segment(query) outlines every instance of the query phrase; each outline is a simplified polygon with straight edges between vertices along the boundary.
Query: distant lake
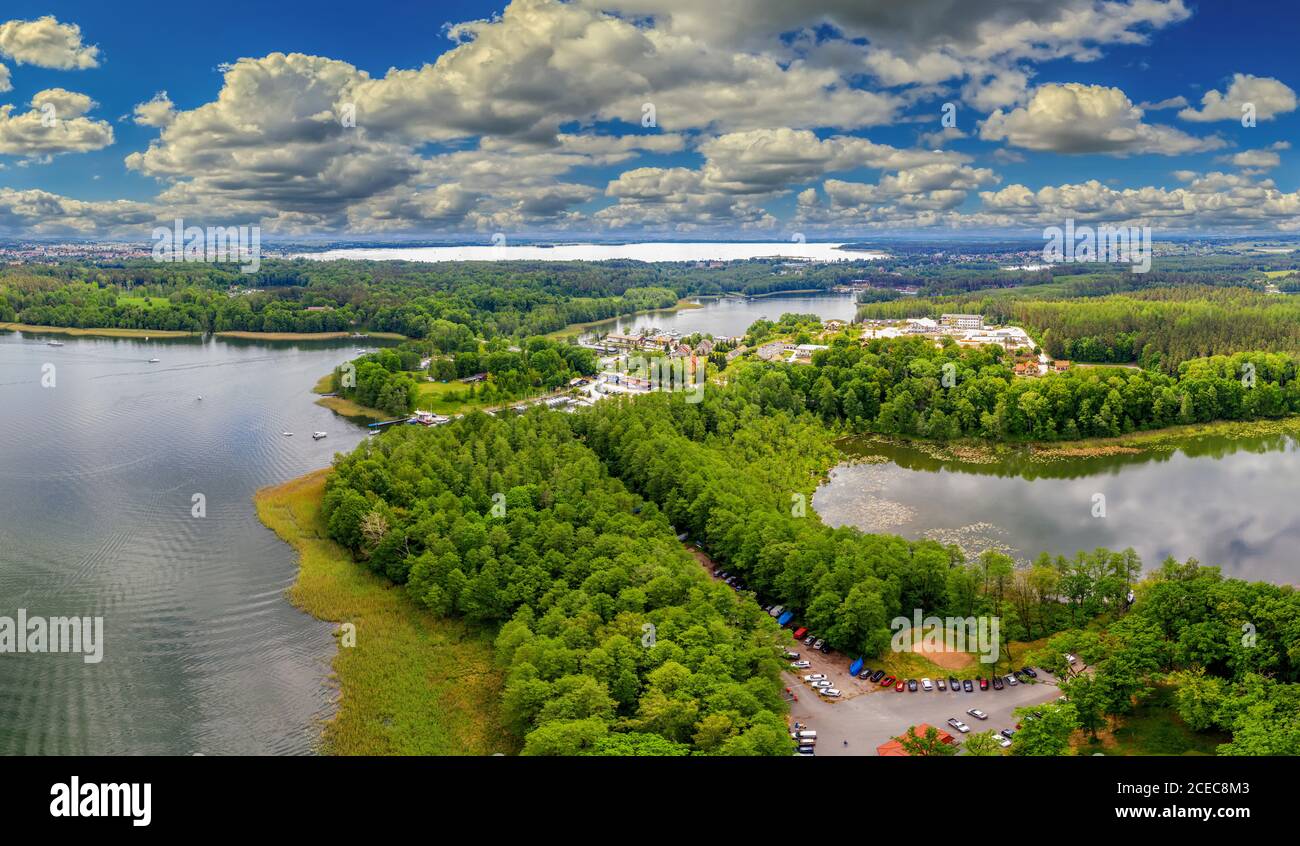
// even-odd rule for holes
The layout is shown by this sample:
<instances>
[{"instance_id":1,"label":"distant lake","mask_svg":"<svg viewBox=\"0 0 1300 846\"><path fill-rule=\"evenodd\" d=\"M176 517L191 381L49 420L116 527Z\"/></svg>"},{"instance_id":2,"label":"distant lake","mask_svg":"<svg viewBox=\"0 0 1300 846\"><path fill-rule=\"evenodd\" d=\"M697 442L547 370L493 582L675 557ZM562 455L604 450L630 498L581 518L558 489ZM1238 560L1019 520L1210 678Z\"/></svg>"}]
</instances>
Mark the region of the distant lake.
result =
<instances>
[{"instance_id":1,"label":"distant lake","mask_svg":"<svg viewBox=\"0 0 1300 846\"><path fill-rule=\"evenodd\" d=\"M290 606L283 592L296 578L297 554L258 521L251 497L256 490L328 465L336 451L350 451L366 432L314 403L310 389L318 377L355 355L353 341L270 343L208 339L114 339L0 332L0 615L104 616L106 649L101 664L85 664L78 655L0 654L0 754L258 754L311 752L332 695L325 683L335 648L330 626ZM205 496L206 517L193 517L193 494ZM42 387L43 367L53 365L54 387ZM311 439L316 429L329 433L322 441Z\"/></svg>"},{"instance_id":2,"label":"distant lake","mask_svg":"<svg viewBox=\"0 0 1300 846\"><path fill-rule=\"evenodd\" d=\"M742 335L756 321L762 319L777 320L784 313L816 314L824 320L833 319L852 321L858 305L854 294L814 294L810 295L775 295L749 299L737 297L706 298L699 301L699 307L655 312L603 321L590 328L594 332L639 333L655 329L687 335L699 332L717 337Z\"/></svg>"},{"instance_id":3,"label":"distant lake","mask_svg":"<svg viewBox=\"0 0 1300 846\"><path fill-rule=\"evenodd\" d=\"M398 260L428 262L536 260L547 261L600 261L624 259L652 262L730 261L775 257L807 259L823 261L845 261L881 258L884 252L840 250L838 243L769 242L761 243L729 242L664 243L650 242L621 244L576 244L547 247L531 245L476 245L425 247L346 248L294 256L315 260L351 259L356 260Z\"/></svg>"},{"instance_id":4,"label":"distant lake","mask_svg":"<svg viewBox=\"0 0 1300 846\"><path fill-rule=\"evenodd\" d=\"M866 443L849 452L867 460L840 464L814 495L813 507L829 526L851 525L860 529L959 544L970 556L993 547L1024 561L1044 551L1071 557L1079 550L1135 548L1147 569L1157 568L1166 556L1220 566L1226 576L1284 584L1300 584L1300 513L1296 508L1296 480L1300 472L1300 443L1286 435L1231 440L1215 435L1188 440L1176 451L1137 455L1118 455L1033 462L1015 456L989 465L938 460L914 448ZM1093 516L1094 495L1104 495L1105 516Z\"/></svg>"}]
</instances>

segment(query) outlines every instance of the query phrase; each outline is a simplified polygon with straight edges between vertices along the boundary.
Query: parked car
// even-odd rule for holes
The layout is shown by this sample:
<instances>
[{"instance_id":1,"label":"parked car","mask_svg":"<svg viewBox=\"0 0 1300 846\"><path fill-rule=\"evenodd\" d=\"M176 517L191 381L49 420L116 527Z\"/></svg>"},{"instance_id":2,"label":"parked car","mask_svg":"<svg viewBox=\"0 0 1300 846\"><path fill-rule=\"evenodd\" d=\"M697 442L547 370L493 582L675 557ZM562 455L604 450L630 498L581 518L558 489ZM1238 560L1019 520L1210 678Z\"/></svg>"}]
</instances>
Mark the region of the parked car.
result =
<instances>
[{"instance_id":1,"label":"parked car","mask_svg":"<svg viewBox=\"0 0 1300 846\"><path fill-rule=\"evenodd\" d=\"M864 680L869 680L872 675L873 671L869 668L864 668L858 673L858 678Z\"/></svg>"},{"instance_id":2,"label":"parked car","mask_svg":"<svg viewBox=\"0 0 1300 846\"><path fill-rule=\"evenodd\" d=\"M922 689L928 692L933 690L933 685L932 681L928 678L922 678L921 683Z\"/></svg>"},{"instance_id":3,"label":"parked car","mask_svg":"<svg viewBox=\"0 0 1300 846\"><path fill-rule=\"evenodd\" d=\"M907 682L908 691L913 692L917 691L918 687L917 681L914 679L908 679Z\"/></svg>"},{"instance_id":4,"label":"parked car","mask_svg":"<svg viewBox=\"0 0 1300 846\"><path fill-rule=\"evenodd\" d=\"M1012 743L1010 739L999 735L995 735L995 739L999 746L1003 748L1011 747Z\"/></svg>"},{"instance_id":5,"label":"parked car","mask_svg":"<svg viewBox=\"0 0 1300 846\"><path fill-rule=\"evenodd\" d=\"M963 681L963 690L966 692L973 692L974 687L972 681L968 679Z\"/></svg>"},{"instance_id":6,"label":"parked car","mask_svg":"<svg viewBox=\"0 0 1300 846\"><path fill-rule=\"evenodd\" d=\"M1016 677L1012 674L1008 674L1005 678L1008 685L1014 686L1018 684Z\"/></svg>"},{"instance_id":7,"label":"parked car","mask_svg":"<svg viewBox=\"0 0 1300 846\"><path fill-rule=\"evenodd\" d=\"M966 723L956 718L949 718L947 721L948 724L958 731L964 734L969 732L970 728Z\"/></svg>"},{"instance_id":8,"label":"parked car","mask_svg":"<svg viewBox=\"0 0 1300 846\"><path fill-rule=\"evenodd\" d=\"M1028 677L1024 674L1022 670L1014 670L1011 675L1015 678L1020 682L1026 682Z\"/></svg>"},{"instance_id":9,"label":"parked car","mask_svg":"<svg viewBox=\"0 0 1300 846\"><path fill-rule=\"evenodd\" d=\"M958 692L961 686L960 682L956 677L950 676L948 680L949 683L949 687L952 692Z\"/></svg>"},{"instance_id":10,"label":"parked car","mask_svg":"<svg viewBox=\"0 0 1300 846\"><path fill-rule=\"evenodd\" d=\"M1015 731L1010 729L1004 729L999 732L999 734L1008 740L1010 740L1015 736Z\"/></svg>"},{"instance_id":11,"label":"parked car","mask_svg":"<svg viewBox=\"0 0 1300 846\"><path fill-rule=\"evenodd\" d=\"M795 629L793 633L793 638L797 640L801 640L807 635L808 631L807 627L800 627Z\"/></svg>"},{"instance_id":12,"label":"parked car","mask_svg":"<svg viewBox=\"0 0 1300 846\"><path fill-rule=\"evenodd\" d=\"M824 639L818 638L812 645L813 648L819 650L823 647L825 642Z\"/></svg>"},{"instance_id":13,"label":"parked car","mask_svg":"<svg viewBox=\"0 0 1300 846\"><path fill-rule=\"evenodd\" d=\"M810 683L813 688L828 688L833 686L833 684L830 680L826 679L822 679Z\"/></svg>"},{"instance_id":14,"label":"parked car","mask_svg":"<svg viewBox=\"0 0 1300 846\"><path fill-rule=\"evenodd\" d=\"M828 654L832 651L829 643L824 643L817 647L823 654Z\"/></svg>"},{"instance_id":15,"label":"parked car","mask_svg":"<svg viewBox=\"0 0 1300 846\"><path fill-rule=\"evenodd\" d=\"M871 676L870 680L873 682L879 682L884 677L885 673L884 669L879 669L874 672Z\"/></svg>"},{"instance_id":16,"label":"parked car","mask_svg":"<svg viewBox=\"0 0 1300 846\"><path fill-rule=\"evenodd\" d=\"M815 744L817 736L816 730L804 729L791 732L791 737L797 740L807 741Z\"/></svg>"},{"instance_id":17,"label":"parked car","mask_svg":"<svg viewBox=\"0 0 1300 846\"><path fill-rule=\"evenodd\" d=\"M831 698L837 698L843 694L839 689L833 688L824 688L819 691L822 695Z\"/></svg>"},{"instance_id":18,"label":"parked car","mask_svg":"<svg viewBox=\"0 0 1300 846\"><path fill-rule=\"evenodd\" d=\"M801 656L799 652L787 649L783 652L783 656L788 660L799 660Z\"/></svg>"},{"instance_id":19,"label":"parked car","mask_svg":"<svg viewBox=\"0 0 1300 846\"><path fill-rule=\"evenodd\" d=\"M811 663L807 660L800 660L791 663L791 668L796 669L806 669L811 667Z\"/></svg>"},{"instance_id":20,"label":"parked car","mask_svg":"<svg viewBox=\"0 0 1300 846\"><path fill-rule=\"evenodd\" d=\"M1033 668L1029 667L1025 667L1020 671L1032 678L1037 678L1038 674Z\"/></svg>"},{"instance_id":21,"label":"parked car","mask_svg":"<svg viewBox=\"0 0 1300 846\"><path fill-rule=\"evenodd\" d=\"M938 678L936 681L937 690L942 691L946 691L946 681L942 678Z\"/></svg>"},{"instance_id":22,"label":"parked car","mask_svg":"<svg viewBox=\"0 0 1300 846\"><path fill-rule=\"evenodd\" d=\"M776 605L769 608L768 611L769 615L775 618L779 618L785 609L783 605Z\"/></svg>"},{"instance_id":23,"label":"parked car","mask_svg":"<svg viewBox=\"0 0 1300 846\"><path fill-rule=\"evenodd\" d=\"M978 678L978 684L981 691L986 691L989 687L989 680L983 677Z\"/></svg>"},{"instance_id":24,"label":"parked car","mask_svg":"<svg viewBox=\"0 0 1300 846\"><path fill-rule=\"evenodd\" d=\"M903 692L906 686L906 682L899 680L895 687L896 692Z\"/></svg>"},{"instance_id":25,"label":"parked car","mask_svg":"<svg viewBox=\"0 0 1300 846\"><path fill-rule=\"evenodd\" d=\"M810 634L802 641L805 646L812 646L816 639L816 635Z\"/></svg>"},{"instance_id":26,"label":"parked car","mask_svg":"<svg viewBox=\"0 0 1300 846\"><path fill-rule=\"evenodd\" d=\"M804 675L804 682L811 682L828 679L827 678L826 674L819 673Z\"/></svg>"},{"instance_id":27,"label":"parked car","mask_svg":"<svg viewBox=\"0 0 1300 846\"><path fill-rule=\"evenodd\" d=\"M1000 676L994 676L992 679L992 685L995 690L1002 690L1005 686Z\"/></svg>"},{"instance_id":28,"label":"parked car","mask_svg":"<svg viewBox=\"0 0 1300 846\"><path fill-rule=\"evenodd\" d=\"M894 676L890 675L884 677L879 683L882 687L886 687L893 686L897 680Z\"/></svg>"},{"instance_id":29,"label":"parked car","mask_svg":"<svg viewBox=\"0 0 1300 846\"><path fill-rule=\"evenodd\" d=\"M980 720L988 720L988 714L979 709L970 709L966 712L970 715Z\"/></svg>"}]
</instances>

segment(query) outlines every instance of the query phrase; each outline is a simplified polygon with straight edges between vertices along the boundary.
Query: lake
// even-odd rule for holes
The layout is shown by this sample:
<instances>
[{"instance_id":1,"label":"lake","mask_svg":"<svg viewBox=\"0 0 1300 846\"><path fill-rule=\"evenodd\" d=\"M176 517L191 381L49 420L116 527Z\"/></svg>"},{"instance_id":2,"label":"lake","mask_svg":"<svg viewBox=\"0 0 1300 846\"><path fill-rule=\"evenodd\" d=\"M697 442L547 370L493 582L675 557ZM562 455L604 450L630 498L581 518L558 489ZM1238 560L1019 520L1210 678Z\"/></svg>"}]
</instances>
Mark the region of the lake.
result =
<instances>
[{"instance_id":1,"label":"lake","mask_svg":"<svg viewBox=\"0 0 1300 846\"><path fill-rule=\"evenodd\" d=\"M0 614L103 616L105 629L103 662L87 665L79 655L0 654L0 754L255 754L312 752L333 693L324 684L335 649L331 626L293 608L283 595L297 573L296 553L259 522L250 496L258 489L328 465L335 451L350 451L366 432L314 403L310 389L320 376L355 355L353 342L260 343L239 341L84 338L0 332L0 605ZM206 517L192 515L194 494L205 497ZM45 365L53 365L54 387L41 386ZM313 442L315 429L329 436ZM65 346L46 346L55 337Z\"/></svg>"},{"instance_id":2,"label":"lake","mask_svg":"<svg viewBox=\"0 0 1300 846\"><path fill-rule=\"evenodd\" d=\"M398 260L428 262L529 260L536 261L601 261L623 259L653 262L729 261L777 257L829 261L845 261L881 258L885 253L861 250L841 250L842 243L791 242L655 242L616 244L571 244L551 246L523 245L470 245L421 247L344 248L291 256L317 260L351 259L356 260Z\"/></svg>"},{"instance_id":3,"label":"lake","mask_svg":"<svg viewBox=\"0 0 1300 846\"><path fill-rule=\"evenodd\" d=\"M823 294L797 295L775 295L754 298L726 297L702 299L699 307L653 312L603 321L590 327L592 332L638 334L655 329L687 335L697 332L710 334L716 337L743 335L754 322L761 319L777 320L784 313L816 314L824 320L833 318L851 322L856 313L857 306L855 294Z\"/></svg>"},{"instance_id":4,"label":"lake","mask_svg":"<svg viewBox=\"0 0 1300 846\"><path fill-rule=\"evenodd\" d=\"M1300 445L1292 436L1276 435L1233 440L1218 436L1197 437L1173 452L1079 458L1036 463L1017 456L989 465L938 460L912 447L863 444L848 450L857 459L837 466L814 496L813 507L827 524L959 544L970 556L988 548L1001 549L1024 561L1044 551L1071 556L1078 550L1135 548L1148 569L1157 567L1166 556L1220 566L1226 576L1285 584L1300 584L1300 512L1296 507L1296 480L1300 472ZM1094 516L1096 505L1104 502L1104 516Z\"/></svg>"}]
</instances>

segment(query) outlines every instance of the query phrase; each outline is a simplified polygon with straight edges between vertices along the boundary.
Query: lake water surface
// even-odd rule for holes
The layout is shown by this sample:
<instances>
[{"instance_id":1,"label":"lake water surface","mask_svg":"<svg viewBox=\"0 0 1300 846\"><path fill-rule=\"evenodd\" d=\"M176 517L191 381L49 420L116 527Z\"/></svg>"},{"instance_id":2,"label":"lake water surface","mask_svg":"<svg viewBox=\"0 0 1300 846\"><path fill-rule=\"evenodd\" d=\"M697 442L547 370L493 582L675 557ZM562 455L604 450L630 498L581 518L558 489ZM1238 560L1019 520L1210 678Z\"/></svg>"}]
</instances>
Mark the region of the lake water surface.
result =
<instances>
[{"instance_id":1,"label":"lake water surface","mask_svg":"<svg viewBox=\"0 0 1300 846\"><path fill-rule=\"evenodd\" d=\"M0 754L250 754L311 752L331 697L324 683L335 648L330 626L291 607L282 593L296 578L296 553L257 520L251 496L258 489L327 465L335 452L351 450L366 432L316 405L310 389L318 377L355 354L352 341L278 344L215 340L104 339L0 332L0 615L103 616L106 646L101 664L85 664L78 655L0 654ZM192 516L194 494L205 496L206 517ZM54 387L42 387L44 366L53 365ZM327 439L312 441L313 430L327 431ZM55 337L65 346L46 346Z\"/></svg>"},{"instance_id":2,"label":"lake water surface","mask_svg":"<svg viewBox=\"0 0 1300 846\"><path fill-rule=\"evenodd\" d=\"M752 324L761 319L778 320L784 313L816 314L823 319L853 320L858 306L854 294L791 294L752 298L728 297L701 299L699 307L653 312L603 321L591 327L592 332L637 334L655 329L687 335L699 332L719 337L743 335Z\"/></svg>"},{"instance_id":3,"label":"lake water surface","mask_svg":"<svg viewBox=\"0 0 1300 846\"><path fill-rule=\"evenodd\" d=\"M855 451L867 461L840 464L814 495L813 506L826 523L959 544L970 556L990 547L1004 550L1025 561L1044 551L1071 556L1078 550L1135 548L1147 568L1157 567L1166 556L1220 566L1226 576L1290 584L1300 584L1300 444L1287 435L1231 440L1218 436L1194 439L1173 452L1068 459L1042 463L1014 457L991 465L941 461L910 447L869 444ZM1097 505L1104 496L1104 516L1093 516Z\"/></svg>"}]
</instances>

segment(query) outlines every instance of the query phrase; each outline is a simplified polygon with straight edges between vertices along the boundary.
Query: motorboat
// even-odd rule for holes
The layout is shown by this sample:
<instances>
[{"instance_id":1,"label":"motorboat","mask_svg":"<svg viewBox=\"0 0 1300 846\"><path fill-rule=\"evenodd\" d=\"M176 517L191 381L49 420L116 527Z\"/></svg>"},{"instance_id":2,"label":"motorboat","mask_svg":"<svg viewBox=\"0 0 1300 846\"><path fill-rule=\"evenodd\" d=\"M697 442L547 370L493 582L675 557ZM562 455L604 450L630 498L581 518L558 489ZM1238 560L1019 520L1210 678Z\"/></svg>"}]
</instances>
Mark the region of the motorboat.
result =
<instances>
[{"instance_id":1,"label":"motorboat","mask_svg":"<svg viewBox=\"0 0 1300 846\"><path fill-rule=\"evenodd\" d=\"M155 358L151 358L148 363L159 363L161 359Z\"/></svg>"},{"instance_id":2,"label":"motorboat","mask_svg":"<svg viewBox=\"0 0 1300 846\"><path fill-rule=\"evenodd\" d=\"M322 431L317 431L312 434L313 439L317 440L325 438L327 435L327 433Z\"/></svg>"},{"instance_id":3,"label":"motorboat","mask_svg":"<svg viewBox=\"0 0 1300 846\"><path fill-rule=\"evenodd\" d=\"M62 341L52 340L48 342L47 341L47 345L55 347L61 347L65 345Z\"/></svg>"}]
</instances>

